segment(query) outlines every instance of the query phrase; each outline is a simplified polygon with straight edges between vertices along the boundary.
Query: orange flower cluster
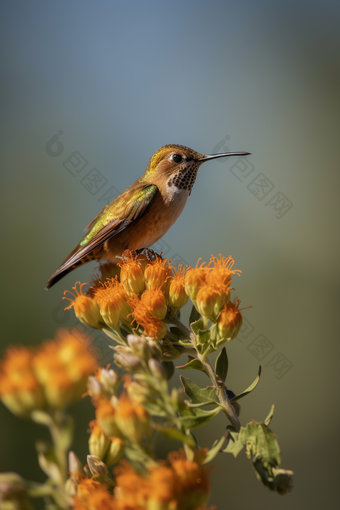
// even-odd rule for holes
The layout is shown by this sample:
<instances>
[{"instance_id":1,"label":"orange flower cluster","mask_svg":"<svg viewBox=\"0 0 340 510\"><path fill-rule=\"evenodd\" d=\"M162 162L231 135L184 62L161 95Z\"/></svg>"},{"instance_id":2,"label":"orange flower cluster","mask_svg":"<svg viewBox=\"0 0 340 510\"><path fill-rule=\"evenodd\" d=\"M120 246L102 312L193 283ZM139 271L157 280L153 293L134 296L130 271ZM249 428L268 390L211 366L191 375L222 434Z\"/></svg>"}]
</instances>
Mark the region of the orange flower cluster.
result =
<instances>
[{"instance_id":1,"label":"orange flower cluster","mask_svg":"<svg viewBox=\"0 0 340 510\"><path fill-rule=\"evenodd\" d=\"M74 498L74 510L192 510L204 508L209 496L210 484L207 470L198 462L187 460L174 451L167 463L159 461L155 467L148 469L144 476L135 472L127 461L115 470L116 480L116 486L112 497L106 490L106 497L104 494L106 487L90 479L82 479L78 485L77 494Z\"/></svg>"},{"instance_id":2,"label":"orange flower cluster","mask_svg":"<svg viewBox=\"0 0 340 510\"><path fill-rule=\"evenodd\" d=\"M0 395L3 402L11 411L18 415L29 416L32 410L53 408L60 409L79 399L86 389L87 377L96 369L97 365L95 358L88 351L88 341L78 332L71 333L66 330L60 330L55 340L47 341L38 349L22 347L8 349L4 359L0 364Z\"/></svg>"},{"instance_id":3,"label":"orange flower cluster","mask_svg":"<svg viewBox=\"0 0 340 510\"><path fill-rule=\"evenodd\" d=\"M104 279L109 273L116 275L112 278L108 278L103 282L98 279L92 282L92 286L84 294L83 289L84 284L77 283L73 288L73 292L65 291L64 298L72 302L66 309L73 308L78 319L88 326L99 329L107 326L112 329L116 329L119 321L130 326L134 324L143 328L146 335L159 339L163 338L168 332L164 320L169 306L173 313L186 304L188 297L185 291L185 268L181 265L177 272L171 265L171 261L156 256L154 261L148 262L144 255L138 255L134 252L124 252L123 262L113 268L109 265L100 266Z\"/></svg>"},{"instance_id":4,"label":"orange flower cluster","mask_svg":"<svg viewBox=\"0 0 340 510\"><path fill-rule=\"evenodd\" d=\"M208 265L199 259L195 268L179 266L177 272L171 265L171 261L156 256L154 261L148 262L145 257L129 251L124 253L123 262L114 269L115 277L107 280L103 283L98 281L94 283L87 295L82 294L82 285L77 290L77 283L74 289L74 300L68 308L73 307L78 318L84 323L93 327L100 328L106 325L115 330L119 321L131 327L135 325L143 328L146 335L161 340L167 333L167 328L164 321L169 309L172 316L185 305L190 297L199 313L208 320L216 322L222 310L226 305L231 309L230 301L231 279L234 274L240 275L241 271L232 269L235 261L232 257L216 257L212 255ZM109 274L108 268L104 265L103 275ZM118 276L118 267L120 271Z\"/></svg>"},{"instance_id":5,"label":"orange flower cluster","mask_svg":"<svg viewBox=\"0 0 340 510\"><path fill-rule=\"evenodd\" d=\"M231 280L232 274L238 274L242 272L238 270L232 270L235 261L230 255L227 259L220 254L218 259L212 255L208 266L204 263L200 264L200 258L195 268L189 269L185 278L185 290L195 304L197 309L201 315L210 319L215 323L223 307L229 300L231 285Z\"/></svg>"}]
</instances>

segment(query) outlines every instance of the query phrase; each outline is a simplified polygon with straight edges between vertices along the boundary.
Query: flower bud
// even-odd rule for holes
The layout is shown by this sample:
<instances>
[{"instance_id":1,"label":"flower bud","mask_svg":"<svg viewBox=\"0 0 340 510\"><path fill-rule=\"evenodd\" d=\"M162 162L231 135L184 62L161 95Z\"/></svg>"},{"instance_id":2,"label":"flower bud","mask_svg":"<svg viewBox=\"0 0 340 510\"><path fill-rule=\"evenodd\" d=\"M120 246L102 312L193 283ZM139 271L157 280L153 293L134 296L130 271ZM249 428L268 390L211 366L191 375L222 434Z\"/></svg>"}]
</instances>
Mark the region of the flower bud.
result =
<instances>
[{"instance_id":1,"label":"flower bud","mask_svg":"<svg viewBox=\"0 0 340 510\"><path fill-rule=\"evenodd\" d=\"M150 314L160 319L164 319L166 315L167 311L167 306L165 297L163 293L160 289L156 289L152 290L145 290L141 297L141 303L145 304Z\"/></svg>"},{"instance_id":2,"label":"flower bud","mask_svg":"<svg viewBox=\"0 0 340 510\"><path fill-rule=\"evenodd\" d=\"M124 369L128 371L134 372L140 370L142 367L142 361L139 357L128 352L126 347L122 346L118 346L114 348L118 351L114 354L114 361L117 366Z\"/></svg>"},{"instance_id":3,"label":"flower bud","mask_svg":"<svg viewBox=\"0 0 340 510\"><path fill-rule=\"evenodd\" d=\"M174 276L170 281L169 286L168 301L169 307L175 309L179 309L183 307L187 302L189 298L185 290L185 270L184 266L180 265Z\"/></svg>"},{"instance_id":4,"label":"flower bud","mask_svg":"<svg viewBox=\"0 0 340 510\"><path fill-rule=\"evenodd\" d=\"M117 326L121 311L121 306L119 296L111 296L111 298L105 302L102 302L100 306L100 313L104 321L107 326L113 329Z\"/></svg>"},{"instance_id":5,"label":"flower bud","mask_svg":"<svg viewBox=\"0 0 340 510\"><path fill-rule=\"evenodd\" d=\"M164 368L160 362L152 358L148 361L148 365L151 372L154 377L159 380L166 380L166 372Z\"/></svg>"},{"instance_id":6,"label":"flower bud","mask_svg":"<svg viewBox=\"0 0 340 510\"><path fill-rule=\"evenodd\" d=\"M196 297L200 289L205 285L207 276L209 269L205 267L205 263L200 264L200 258L197 263L195 268L189 269L185 277L185 290L187 295L194 301L196 300Z\"/></svg>"},{"instance_id":7,"label":"flower bud","mask_svg":"<svg viewBox=\"0 0 340 510\"><path fill-rule=\"evenodd\" d=\"M96 420L92 420L89 425L90 425L91 432L90 437L88 442L89 446L90 455L94 455L103 460L107 451L109 447L109 439L106 437L101 428Z\"/></svg>"},{"instance_id":8,"label":"flower bud","mask_svg":"<svg viewBox=\"0 0 340 510\"><path fill-rule=\"evenodd\" d=\"M121 382L118 374L115 370L111 369L107 369L101 368L99 372L98 373L98 377L100 382L108 393L114 394L117 390L119 387Z\"/></svg>"},{"instance_id":9,"label":"flower bud","mask_svg":"<svg viewBox=\"0 0 340 510\"><path fill-rule=\"evenodd\" d=\"M204 316L211 318L213 317L215 308L218 304L220 300L221 296L220 291L213 287L206 285L199 290L196 296L196 307L199 313Z\"/></svg>"},{"instance_id":10,"label":"flower bud","mask_svg":"<svg viewBox=\"0 0 340 510\"><path fill-rule=\"evenodd\" d=\"M117 426L115 418L116 414L116 405L113 405L112 399L108 400L100 400L95 403L96 407L96 418L98 423L106 436L121 436L121 435Z\"/></svg>"},{"instance_id":11,"label":"flower bud","mask_svg":"<svg viewBox=\"0 0 340 510\"><path fill-rule=\"evenodd\" d=\"M144 291L145 288L143 271L138 261L131 256L128 260L126 260L121 264L119 264L121 268L121 273L120 277L122 286L128 295L139 294Z\"/></svg>"},{"instance_id":12,"label":"flower bud","mask_svg":"<svg viewBox=\"0 0 340 510\"><path fill-rule=\"evenodd\" d=\"M82 323L91 328L97 329L101 329L103 324L102 318L100 314L100 310L98 305L95 300L89 297L82 293L82 289L84 285L88 285L86 283L82 284L78 281L73 288L75 294L69 291L65 291L63 299L71 301L71 304L64 309L67 310L73 308L76 316ZM72 295L74 299L66 297L67 292ZM76 288L79 283L79 289Z\"/></svg>"},{"instance_id":13,"label":"flower bud","mask_svg":"<svg viewBox=\"0 0 340 510\"><path fill-rule=\"evenodd\" d=\"M146 266L144 274L145 278L145 285L148 290L162 289L165 294L167 289L165 289L167 280L171 275L171 268L168 260L157 257L156 260Z\"/></svg>"},{"instance_id":14,"label":"flower bud","mask_svg":"<svg viewBox=\"0 0 340 510\"><path fill-rule=\"evenodd\" d=\"M87 391L90 397L96 397L94 398L104 397L105 395L104 387L103 386L98 379L94 376L89 376L87 382Z\"/></svg>"},{"instance_id":15,"label":"flower bud","mask_svg":"<svg viewBox=\"0 0 340 510\"><path fill-rule=\"evenodd\" d=\"M88 466L93 476L100 475L105 476L103 477L108 476L108 469L104 462L102 462L100 458L94 455L89 455L88 454L87 459Z\"/></svg>"},{"instance_id":16,"label":"flower bud","mask_svg":"<svg viewBox=\"0 0 340 510\"><path fill-rule=\"evenodd\" d=\"M116 417L116 423L122 435L132 442L141 443L144 435L150 438L151 434L150 419L149 415L143 407L132 402L131 401L126 393L123 393L120 398L117 408Z\"/></svg>"},{"instance_id":17,"label":"flower bud","mask_svg":"<svg viewBox=\"0 0 340 510\"><path fill-rule=\"evenodd\" d=\"M109 448L105 459L106 464L109 466L113 465L119 462L124 453L124 444L123 440L117 437L111 437L109 438L110 442Z\"/></svg>"},{"instance_id":18,"label":"flower bud","mask_svg":"<svg viewBox=\"0 0 340 510\"><path fill-rule=\"evenodd\" d=\"M81 462L78 457L73 451L69 451L68 460L69 472L73 474L83 474L83 467Z\"/></svg>"},{"instance_id":19,"label":"flower bud","mask_svg":"<svg viewBox=\"0 0 340 510\"><path fill-rule=\"evenodd\" d=\"M234 303L230 301L224 305L224 307L219 316L217 321L218 327L218 331L221 338L226 341L230 341L234 339L237 335L242 325L242 317L241 313L238 308L240 301L236 297Z\"/></svg>"}]
</instances>

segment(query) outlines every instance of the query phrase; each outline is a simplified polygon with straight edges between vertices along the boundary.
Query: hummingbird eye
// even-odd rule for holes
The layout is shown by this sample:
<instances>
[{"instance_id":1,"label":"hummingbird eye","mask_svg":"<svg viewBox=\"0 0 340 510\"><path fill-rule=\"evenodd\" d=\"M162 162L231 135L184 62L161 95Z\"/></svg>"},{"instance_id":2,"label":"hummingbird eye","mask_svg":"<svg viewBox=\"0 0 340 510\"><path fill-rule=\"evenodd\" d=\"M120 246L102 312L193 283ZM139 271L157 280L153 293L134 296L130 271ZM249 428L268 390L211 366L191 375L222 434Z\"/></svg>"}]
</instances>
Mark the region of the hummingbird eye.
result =
<instances>
[{"instance_id":1,"label":"hummingbird eye","mask_svg":"<svg viewBox=\"0 0 340 510\"><path fill-rule=\"evenodd\" d=\"M180 163L182 160L183 159L181 155L179 154L173 154L172 156L172 160L176 163Z\"/></svg>"}]
</instances>

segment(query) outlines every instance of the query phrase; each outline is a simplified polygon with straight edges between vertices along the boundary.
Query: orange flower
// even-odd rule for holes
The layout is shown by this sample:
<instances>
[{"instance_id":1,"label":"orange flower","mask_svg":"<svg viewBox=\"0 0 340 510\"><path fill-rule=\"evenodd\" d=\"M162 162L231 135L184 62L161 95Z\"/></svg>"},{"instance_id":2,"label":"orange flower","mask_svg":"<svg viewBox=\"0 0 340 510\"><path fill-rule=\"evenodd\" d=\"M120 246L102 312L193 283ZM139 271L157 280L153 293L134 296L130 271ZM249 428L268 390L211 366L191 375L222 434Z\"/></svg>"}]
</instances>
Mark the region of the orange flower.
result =
<instances>
[{"instance_id":1,"label":"orange flower","mask_svg":"<svg viewBox=\"0 0 340 510\"><path fill-rule=\"evenodd\" d=\"M71 303L65 310L71 309L73 307L76 317L87 326L97 329L101 329L102 325L102 319L100 313L99 307L95 301L83 293L82 290L83 286L89 284L81 284L78 281L72 289L74 290L75 294L69 291L65 291L63 299L69 300ZM74 299L65 296L68 292ZM79 285L79 289L77 289L77 285Z\"/></svg>"},{"instance_id":2,"label":"orange flower","mask_svg":"<svg viewBox=\"0 0 340 510\"><path fill-rule=\"evenodd\" d=\"M209 265L212 269L207 276L207 284L212 285L221 284L227 287L231 281L231 275L234 274L240 276L241 270L233 270L231 269L235 263L234 259L230 256L226 258L219 253L219 259L212 255L210 259Z\"/></svg>"},{"instance_id":3,"label":"orange flower","mask_svg":"<svg viewBox=\"0 0 340 510\"><path fill-rule=\"evenodd\" d=\"M229 293L230 287L227 287L221 283L220 284L216 284L212 285L205 285L201 288L197 294L196 299L196 307L200 314L204 316L208 317L213 320L218 316L223 306L227 301L229 297Z\"/></svg>"},{"instance_id":4,"label":"orange flower","mask_svg":"<svg viewBox=\"0 0 340 510\"><path fill-rule=\"evenodd\" d=\"M96 360L88 350L89 342L81 333L74 331L71 333L67 330L63 329L58 332L55 340L45 342L38 351L33 360L33 366L37 377L44 390L48 404L55 408L62 408L79 399L86 389L86 384L88 376L93 373L97 366Z\"/></svg>"},{"instance_id":5,"label":"orange flower","mask_svg":"<svg viewBox=\"0 0 340 510\"><path fill-rule=\"evenodd\" d=\"M165 336L167 332L167 328L165 324L158 318L151 315L146 305L135 295L129 300L129 304L133 310L132 315L137 324L138 325L143 327L146 335L150 336L154 338L161 339Z\"/></svg>"},{"instance_id":6,"label":"orange flower","mask_svg":"<svg viewBox=\"0 0 340 510\"><path fill-rule=\"evenodd\" d=\"M115 510L114 498L107 490L106 485L89 478L84 478L77 484L77 495L73 499L73 503L72 510Z\"/></svg>"},{"instance_id":7,"label":"orange flower","mask_svg":"<svg viewBox=\"0 0 340 510\"><path fill-rule=\"evenodd\" d=\"M123 263L119 265L121 269L120 277L121 283L124 289L128 295L139 294L144 291L145 288L143 271L140 264L134 254L130 251L126 258L123 259Z\"/></svg>"},{"instance_id":8,"label":"orange flower","mask_svg":"<svg viewBox=\"0 0 340 510\"><path fill-rule=\"evenodd\" d=\"M188 296L195 302L197 294L201 287L205 285L207 276L211 268L206 267L206 262L200 264L201 258L199 258L195 268L189 268L185 277L185 290Z\"/></svg>"},{"instance_id":9,"label":"orange flower","mask_svg":"<svg viewBox=\"0 0 340 510\"><path fill-rule=\"evenodd\" d=\"M115 470L117 485L115 489L115 502L117 503L119 510L142 509L168 510L172 509L183 510L191 510L201 508L208 500L210 485L207 471L201 465L196 462L178 458L178 454L173 461L170 454L169 457L170 463L159 462L158 465L152 468L143 476L136 474L130 465L126 461L122 466Z\"/></svg>"},{"instance_id":10,"label":"orange flower","mask_svg":"<svg viewBox=\"0 0 340 510\"><path fill-rule=\"evenodd\" d=\"M234 339L238 334L242 326L242 315L238 308L240 301L239 299L235 298L234 303L230 301L224 305L224 307L218 318L217 324L220 337L226 341L230 341Z\"/></svg>"},{"instance_id":11,"label":"orange flower","mask_svg":"<svg viewBox=\"0 0 340 510\"><path fill-rule=\"evenodd\" d=\"M113 405L112 400L106 400L102 399L94 402L96 409L96 416L98 423L106 436L121 436L115 420L116 414L116 405Z\"/></svg>"},{"instance_id":12,"label":"orange flower","mask_svg":"<svg viewBox=\"0 0 340 510\"><path fill-rule=\"evenodd\" d=\"M167 287L166 281L171 277L171 261L168 261L168 259L163 259L157 256L155 257L157 258L146 266L144 274L145 278L145 285L147 289L152 290L158 289L162 289L165 295L167 294L166 286Z\"/></svg>"},{"instance_id":13,"label":"orange flower","mask_svg":"<svg viewBox=\"0 0 340 510\"><path fill-rule=\"evenodd\" d=\"M45 401L42 388L39 383L32 367L32 363L34 356L33 351L23 347L11 347L7 349L4 359L0 364L0 395L3 402L13 413L22 416L27 416L35 409L41 409L45 406Z\"/></svg>"},{"instance_id":14,"label":"orange flower","mask_svg":"<svg viewBox=\"0 0 340 510\"><path fill-rule=\"evenodd\" d=\"M188 302L189 297L186 293L185 288L185 282L186 270L183 265L179 265L178 270L174 270L174 274L173 278L171 278L169 286L169 294L168 299L170 308L179 309L183 307Z\"/></svg>"},{"instance_id":15,"label":"orange flower","mask_svg":"<svg viewBox=\"0 0 340 510\"><path fill-rule=\"evenodd\" d=\"M110 445L110 442L103 432L100 426L96 420L92 420L89 424L91 432L90 437L88 442L90 454L98 457L103 460L108 449Z\"/></svg>"},{"instance_id":16,"label":"orange flower","mask_svg":"<svg viewBox=\"0 0 340 510\"><path fill-rule=\"evenodd\" d=\"M94 294L94 299L98 304L100 309L100 313L105 323L111 328L115 328L118 322L121 310L121 306L119 293L115 292L115 288L118 282L114 279L108 281L96 290Z\"/></svg>"},{"instance_id":17,"label":"orange flower","mask_svg":"<svg viewBox=\"0 0 340 510\"><path fill-rule=\"evenodd\" d=\"M160 289L155 289L151 290L145 290L141 297L141 303L145 304L150 314L160 319L164 319L166 315L167 311L167 306L165 297L163 293Z\"/></svg>"},{"instance_id":18,"label":"orange flower","mask_svg":"<svg viewBox=\"0 0 340 510\"><path fill-rule=\"evenodd\" d=\"M144 435L150 438L151 434L150 417L146 410L141 406L132 402L126 393L122 393L117 406L115 417L116 423L122 435L126 438L133 442L141 443Z\"/></svg>"}]
</instances>

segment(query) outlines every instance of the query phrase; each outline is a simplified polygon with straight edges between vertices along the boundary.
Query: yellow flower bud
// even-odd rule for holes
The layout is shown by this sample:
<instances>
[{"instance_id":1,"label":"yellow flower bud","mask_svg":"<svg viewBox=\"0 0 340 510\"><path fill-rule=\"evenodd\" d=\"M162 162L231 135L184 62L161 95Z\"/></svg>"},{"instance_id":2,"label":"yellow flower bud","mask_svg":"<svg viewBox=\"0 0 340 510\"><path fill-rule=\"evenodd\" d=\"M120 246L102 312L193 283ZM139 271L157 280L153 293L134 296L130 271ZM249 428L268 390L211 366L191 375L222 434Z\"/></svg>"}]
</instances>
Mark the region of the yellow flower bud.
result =
<instances>
[{"instance_id":1,"label":"yellow flower bud","mask_svg":"<svg viewBox=\"0 0 340 510\"><path fill-rule=\"evenodd\" d=\"M168 301L169 307L175 309L179 309L183 307L188 302L189 297L186 293L185 288L185 273L186 271L183 265L180 265L174 275L169 284Z\"/></svg>"},{"instance_id":2,"label":"yellow flower bud","mask_svg":"<svg viewBox=\"0 0 340 510\"><path fill-rule=\"evenodd\" d=\"M160 319L164 319L166 315L167 311L167 306L165 297L163 293L160 289L156 289L152 290L145 290L141 297L141 303L145 304L150 314Z\"/></svg>"},{"instance_id":3,"label":"yellow flower bud","mask_svg":"<svg viewBox=\"0 0 340 510\"><path fill-rule=\"evenodd\" d=\"M78 281L73 288L75 294L69 291L65 291L63 299L71 301L71 303L65 310L71 309L73 307L76 317L84 324L89 327L96 329L101 329L103 325L103 321L101 316L99 307L95 300L88 296L82 293L82 287L87 283L81 284ZM66 297L67 292L72 295L74 299ZM76 288L79 283L79 289Z\"/></svg>"},{"instance_id":4,"label":"yellow flower bud","mask_svg":"<svg viewBox=\"0 0 340 510\"><path fill-rule=\"evenodd\" d=\"M196 297L200 289L204 286L206 282L206 278L210 268L205 267L205 262L200 265L201 257L197 263L195 268L190 268L187 272L185 279L185 290L187 295L194 301L196 300Z\"/></svg>"},{"instance_id":5,"label":"yellow flower bud","mask_svg":"<svg viewBox=\"0 0 340 510\"><path fill-rule=\"evenodd\" d=\"M165 294L167 293L166 291L167 281L171 274L171 268L170 263L167 259L163 259L157 256L156 260L150 263L146 266L144 274L145 278L145 285L147 289L152 290L158 289L162 289Z\"/></svg>"},{"instance_id":6,"label":"yellow flower bud","mask_svg":"<svg viewBox=\"0 0 340 510\"><path fill-rule=\"evenodd\" d=\"M98 423L106 436L116 436L120 437L121 435L118 428L116 424L116 406L112 404L112 399L110 400L99 400L95 402L96 408L96 418Z\"/></svg>"},{"instance_id":7,"label":"yellow flower bud","mask_svg":"<svg viewBox=\"0 0 340 510\"><path fill-rule=\"evenodd\" d=\"M103 432L100 426L96 420L92 420L89 424L91 431L90 437L88 442L90 454L98 457L103 460L108 449L110 445L110 442Z\"/></svg>"},{"instance_id":8,"label":"yellow flower bud","mask_svg":"<svg viewBox=\"0 0 340 510\"><path fill-rule=\"evenodd\" d=\"M138 261L131 254L129 258L125 259L123 263L119 265L121 269L120 279L122 285L124 289L128 295L139 294L144 291L145 287L143 271Z\"/></svg>"},{"instance_id":9,"label":"yellow flower bud","mask_svg":"<svg viewBox=\"0 0 340 510\"><path fill-rule=\"evenodd\" d=\"M123 440L117 437L110 437L109 439L110 443L108 451L105 459L105 463L109 466L116 464L120 460L124 453L124 444Z\"/></svg>"},{"instance_id":10,"label":"yellow flower bud","mask_svg":"<svg viewBox=\"0 0 340 510\"><path fill-rule=\"evenodd\" d=\"M129 440L133 442L141 443L144 435L150 438L151 434L150 417L146 410L141 406L132 402L131 401L126 393L122 393L121 397L120 397L116 412L116 423L122 435Z\"/></svg>"},{"instance_id":11,"label":"yellow flower bud","mask_svg":"<svg viewBox=\"0 0 340 510\"><path fill-rule=\"evenodd\" d=\"M237 335L242 325L242 317L241 313L238 308L240 301L236 297L234 303L230 301L226 303L223 309L218 318L217 325L218 323L218 330L220 337L226 341L230 341L234 339Z\"/></svg>"}]
</instances>

